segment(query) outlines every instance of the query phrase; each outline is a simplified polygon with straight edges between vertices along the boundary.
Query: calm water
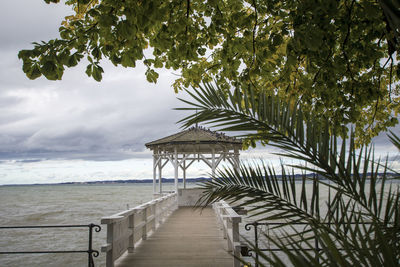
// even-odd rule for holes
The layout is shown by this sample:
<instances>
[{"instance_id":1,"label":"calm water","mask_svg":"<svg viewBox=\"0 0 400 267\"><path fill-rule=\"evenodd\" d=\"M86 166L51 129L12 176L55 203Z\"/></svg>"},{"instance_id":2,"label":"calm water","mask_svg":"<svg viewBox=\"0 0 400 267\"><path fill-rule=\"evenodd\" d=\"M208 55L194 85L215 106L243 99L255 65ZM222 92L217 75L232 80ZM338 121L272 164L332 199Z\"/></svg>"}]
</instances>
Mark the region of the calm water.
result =
<instances>
[{"instance_id":1,"label":"calm water","mask_svg":"<svg viewBox=\"0 0 400 267\"><path fill-rule=\"evenodd\" d=\"M0 226L34 225L75 224L88 224L93 223L100 224L101 217L108 216L148 201L152 199L152 184L117 184L113 185L64 185L42 186L16 186L0 187ZM87 250L88 233L87 228L77 229L36 229L0 230L0 251L25 250ZM87 253L80 254L56 254L36 255L32 254L20 255L0 255L0 266L87 266ZM100 233L94 233L93 248L99 250L105 242L106 229L104 227ZM95 266L105 266L105 253L101 253L99 257L95 259ZM172 190L173 184L165 184L162 190Z\"/></svg>"}]
</instances>

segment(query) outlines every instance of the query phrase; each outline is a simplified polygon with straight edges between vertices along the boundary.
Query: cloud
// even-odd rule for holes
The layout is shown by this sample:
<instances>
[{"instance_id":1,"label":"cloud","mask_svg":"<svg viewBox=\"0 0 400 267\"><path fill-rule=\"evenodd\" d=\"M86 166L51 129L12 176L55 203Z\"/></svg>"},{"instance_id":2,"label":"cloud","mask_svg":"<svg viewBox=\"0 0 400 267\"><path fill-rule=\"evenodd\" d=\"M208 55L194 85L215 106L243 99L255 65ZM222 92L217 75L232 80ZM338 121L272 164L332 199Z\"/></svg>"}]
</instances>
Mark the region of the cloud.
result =
<instances>
[{"instance_id":1,"label":"cloud","mask_svg":"<svg viewBox=\"0 0 400 267\"><path fill-rule=\"evenodd\" d=\"M102 63L105 73L103 81L99 83L85 76L85 62L77 67L66 70L62 81L49 81L43 78L31 81L22 73L21 64L17 57L18 50L24 47L31 48L30 42L57 36L57 29L63 15L68 13L63 5L46 5L41 2L16 0L3 3L4 16L0 18L0 33L2 38L0 55L2 59L0 63L0 158L58 158L113 159L150 156L145 150L145 143L173 133L179 130L175 122L181 118L184 113L171 110L180 105L173 90L170 86L175 78L170 71L161 70L159 80L156 85L148 83L145 78L145 67L139 63L136 69L117 68L107 62ZM22 12L10 12L17 9Z\"/></svg>"},{"instance_id":2,"label":"cloud","mask_svg":"<svg viewBox=\"0 0 400 267\"><path fill-rule=\"evenodd\" d=\"M12 103L6 108L0 117L0 135L6 140L1 148L2 151L6 147L13 147L22 152L40 150L59 152L75 152L82 151L82 153L107 151L112 150L120 151L128 149L135 152L144 150L144 143L151 141L179 130L175 123L181 116L171 109L179 105L171 88L150 88L144 83L132 89L131 83L139 84L133 80L129 80L125 83L119 82L104 82L101 87L86 80L85 86L74 86L71 90L69 86L71 79L66 79L66 83L56 86L48 86L47 82L43 82L46 86L13 89L8 91L8 95L0 100L12 99Z\"/></svg>"},{"instance_id":3,"label":"cloud","mask_svg":"<svg viewBox=\"0 0 400 267\"><path fill-rule=\"evenodd\" d=\"M58 29L64 17L72 13L71 8L62 4L47 4L43 1L21 0L7 0L2 2L2 15L0 19L0 31L2 38L0 44L1 50L8 49L26 49L30 48L32 42L39 42L43 40L47 40L58 36Z\"/></svg>"}]
</instances>

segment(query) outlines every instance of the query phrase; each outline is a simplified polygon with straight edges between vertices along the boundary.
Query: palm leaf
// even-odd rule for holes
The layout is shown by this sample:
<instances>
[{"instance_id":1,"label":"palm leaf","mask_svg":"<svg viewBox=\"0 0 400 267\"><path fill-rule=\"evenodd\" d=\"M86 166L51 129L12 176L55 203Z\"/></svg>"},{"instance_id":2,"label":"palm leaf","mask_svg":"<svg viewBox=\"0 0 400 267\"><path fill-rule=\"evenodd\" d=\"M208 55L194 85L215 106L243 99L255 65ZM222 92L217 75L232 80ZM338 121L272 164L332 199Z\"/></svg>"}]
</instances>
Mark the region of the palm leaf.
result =
<instances>
[{"instance_id":1,"label":"palm leaf","mask_svg":"<svg viewBox=\"0 0 400 267\"><path fill-rule=\"evenodd\" d=\"M374 160L373 147L356 148L352 133L348 139L339 138L335 133L329 130L329 121L318 121L303 113L298 104L289 104L274 96L267 95L262 92L256 93L250 88L239 88L226 92L211 84L203 84L192 94L193 100L183 100L191 107L179 108L198 112L179 121L186 127L196 123L203 123L224 131L233 131L240 132L240 136L256 141L261 140L280 149L279 155L297 160L299 163L281 167L282 176L278 177L274 168L263 163L252 166L241 165L240 170L229 169L219 170L213 180L204 183L203 188L206 192L201 200L205 205L221 199L236 202L247 207L254 218L263 221L281 220L283 224L273 229L284 231L291 223L307 222L311 228L304 228L293 233L285 233L285 242L275 241L275 245L282 249L289 258L292 264L300 266L306 262L313 264L311 254L301 250L299 243L309 246L310 239L317 238L322 247L320 264L328 265L335 261L341 263L345 266L357 262L367 266L385 261L391 262L399 257L400 231L399 211L400 207L398 187L386 187L385 183L389 180L387 162L383 164ZM325 204L319 201L319 191L321 187L329 187L329 199ZM270 257L266 257L267 261L277 266L283 264L276 253ZM301 181L296 180L294 169L302 171L303 175ZM312 188L309 192L305 185L308 180L312 180ZM295 182L301 183L301 191L296 190ZM315 177L307 177L306 172L313 172ZM321 206L326 208L327 212L321 212ZM288 248L299 249L296 252Z\"/></svg>"}]
</instances>

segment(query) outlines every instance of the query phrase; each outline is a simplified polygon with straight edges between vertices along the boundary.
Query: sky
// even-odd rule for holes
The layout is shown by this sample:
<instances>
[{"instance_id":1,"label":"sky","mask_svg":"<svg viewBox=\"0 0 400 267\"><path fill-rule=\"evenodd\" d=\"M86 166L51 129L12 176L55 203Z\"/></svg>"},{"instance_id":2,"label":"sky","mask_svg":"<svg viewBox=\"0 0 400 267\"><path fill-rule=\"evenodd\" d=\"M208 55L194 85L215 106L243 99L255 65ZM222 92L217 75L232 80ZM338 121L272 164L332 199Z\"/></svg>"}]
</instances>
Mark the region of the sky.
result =
<instances>
[{"instance_id":1,"label":"sky","mask_svg":"<svg viewBox=\"0 0 400 267\"><path fill-rule=\"evenodd\" d=\"M105 61L101 64L105 71L101 84L86 76L84 63L66 70L61 81L49 81L42 77L35 80L29 80L22 71L22 62L16 58L19 50L32 48L31 43L58 37L58 29L63 17L72 13L69 8L61 4L46 5L43 0L3 0L0 22L0 184L55 183L81 181L128 179L146 179L152 177L152 160L151 151L145 149L145 143L173 134L181 130L176 122L189 114L182 111L176 111L172 109L183 106L176 96L186 98L184 93L175 94L171 86L178 73L168 70L161 70L157 84L151 84L146 81L144 67L140 64L134 69L130 68L116 67ZM280 161L268 152L272 150L267 147L243 152L243 157L247 159L256 159L260 158L276 162ZM393 158L397 155L394 148L387 142L386 136L382 135L375 140L377 150L383 153L390 152ZM192 177L205 176L209 171L205 165L199 164L189 169L188 175ZM173 177L173 167L165 169L165 177Z\"/></svg>"}]
</instances>

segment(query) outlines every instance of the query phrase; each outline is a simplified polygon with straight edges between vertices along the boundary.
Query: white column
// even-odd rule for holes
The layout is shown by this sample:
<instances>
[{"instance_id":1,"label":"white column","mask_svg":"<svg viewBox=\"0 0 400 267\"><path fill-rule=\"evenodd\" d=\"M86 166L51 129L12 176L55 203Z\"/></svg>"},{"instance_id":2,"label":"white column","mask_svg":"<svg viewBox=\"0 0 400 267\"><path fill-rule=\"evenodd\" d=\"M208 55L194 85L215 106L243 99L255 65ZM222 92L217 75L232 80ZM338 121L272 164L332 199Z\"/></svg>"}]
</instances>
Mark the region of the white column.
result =
<instances>
[{"instance_id":1,"label":"white column","mask_svg":"<svg viewBox=\"0 0 400 267\"><path fill-rule=\"evenodd\" d=\"M234 167L239 174L240 169L238 168L240 168L239 155L239 151L237 147L235 147L234 150Z\"/></svg>"},{"instance_id":2,"label":"white column","mask_svg":"<svg viewBox=\"0 0 400 267\"><path fill-rule=\"evenodd\" d=\"M158 167L159 183L159 192L161 195L162 191L162 156L158 156L160 157L158 163Z\"/></svg>"},{"instance_id":3,"label":"white column","mask_svg":"<svg viewBox=\"0 0 400 267\"><path fill-rule=\"evenodd\" d=\"M183 169L182 167L183 171L183 186L185 190L186 188L186 160L184 160L183 163Z\"/></svg>"},{"instance_id":4,"label":"white column","mask_svg":"<svg viewBox=\"0 0 400 267\"><path fill-rule=\"evenodd\" d=\"M175 156L174 160L175 174L175 192L178 192L178 169L179 167L178 162L178 158L177 149L175 146L174 151L174 158Z\"/></svg>"},{"instance_id":5,"label":"white column","mask_svg":"<svg viewBox=\"0 0 400 267\"><path fill-rule=\"evenodd\" d=\"M157 193L156 192L156 173L157 169L156 162L157 161L155 153L156 153L154 150L153 159L153 194Z\"/></svg>"},{"instance_id":6,"label":"white column","mask_svg":"<svg viewBox=\"0 0 400 267\"><path fill-rule=\"evenodd\" d=\"M212 176L214 179L215 175L215 171L216 167L215 160L215 149L213 146L212 151L212 163L211 161L212 169Z\"/></svg>"}]
</instances>

